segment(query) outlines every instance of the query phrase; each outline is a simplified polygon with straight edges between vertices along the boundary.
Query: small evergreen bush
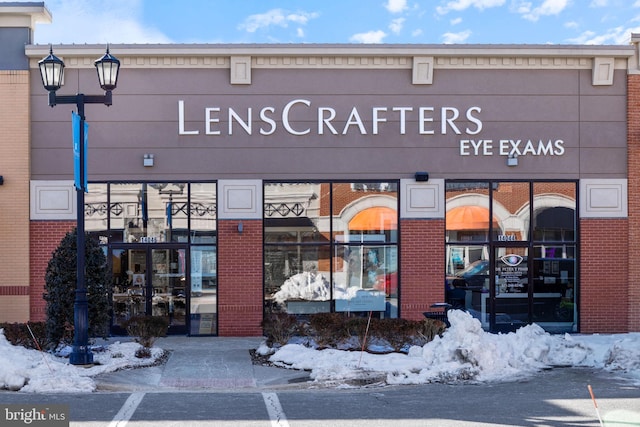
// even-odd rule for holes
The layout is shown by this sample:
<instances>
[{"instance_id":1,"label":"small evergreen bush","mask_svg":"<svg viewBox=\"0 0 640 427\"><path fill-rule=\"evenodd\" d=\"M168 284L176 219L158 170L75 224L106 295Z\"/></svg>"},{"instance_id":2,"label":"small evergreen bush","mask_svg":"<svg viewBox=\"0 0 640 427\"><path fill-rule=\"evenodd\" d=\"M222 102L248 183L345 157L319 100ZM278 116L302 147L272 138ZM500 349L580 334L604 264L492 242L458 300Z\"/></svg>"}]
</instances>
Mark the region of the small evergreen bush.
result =
<instances>
[{"instance_id":1,"label":"small evergreen bush","mask_svg":"<svg viewBox=\"0 0 640 427\"><path fill-rule=\"evenodd\" d=\"M76 290L77 242L77 228L65 235L57 249L53 253L46 270L45 279L45 292L42 296L46 302L46 332L48 340L55 343L63 342L70 343L73 337L74 313L74 306ZM85 280L87 292L88 308L88 333L90 337L101 337L106 338L109 334L111 289L105 254L96 241L92 239L87 235L85 241Z\"/></svg>"},{"instance_id":2,"label":"small evergreen bush","mask_svg":"<svg viewBox=\"0 0 640 427\"><path fill-rule=\"evenodd\" d=\"M154 344L157 338L166 336L169 325L169 321L164 317L140 315L129 318L124 325L129 335L135 337L135 341L141 344L146 349L150 349ZM143 357L150 357L151 353L147 351Z\"/></svg>"}]
</instances>

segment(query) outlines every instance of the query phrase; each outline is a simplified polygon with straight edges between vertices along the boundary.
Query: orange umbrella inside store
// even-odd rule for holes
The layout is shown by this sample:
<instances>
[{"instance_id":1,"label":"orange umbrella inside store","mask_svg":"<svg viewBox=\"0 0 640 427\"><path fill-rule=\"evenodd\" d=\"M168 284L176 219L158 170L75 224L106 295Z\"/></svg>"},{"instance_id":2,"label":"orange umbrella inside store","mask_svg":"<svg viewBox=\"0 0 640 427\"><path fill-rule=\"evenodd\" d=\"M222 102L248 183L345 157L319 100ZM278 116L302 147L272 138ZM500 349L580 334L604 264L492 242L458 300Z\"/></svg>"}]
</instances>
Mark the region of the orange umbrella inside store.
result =
<instances>
[{"instance_id":1,"label":"orange umbrella inside store","mask_svg":"<svg viewBox=\"0 0 640 427\"><path fill-rule=\"evenodd\" d=\"M374 207L363 210L354 216L349 223L349 229L352 230L362 231L373 230L393 230L397 229L397 211L393 209L385 207Z\"/></svg>"},{"instance_id":2,"label":"orange umbrella inside store","mask_svg":"<svg viewBox=\"0 0 640 427\"><path fill-rule=\"evenodd\" d=\"M446 230L485 230L489 228L489 209L479 206L461 206L452 209L446 213ZM497 222L494 217L493 226L497 227Z\"/></svg>"}]
</instances>

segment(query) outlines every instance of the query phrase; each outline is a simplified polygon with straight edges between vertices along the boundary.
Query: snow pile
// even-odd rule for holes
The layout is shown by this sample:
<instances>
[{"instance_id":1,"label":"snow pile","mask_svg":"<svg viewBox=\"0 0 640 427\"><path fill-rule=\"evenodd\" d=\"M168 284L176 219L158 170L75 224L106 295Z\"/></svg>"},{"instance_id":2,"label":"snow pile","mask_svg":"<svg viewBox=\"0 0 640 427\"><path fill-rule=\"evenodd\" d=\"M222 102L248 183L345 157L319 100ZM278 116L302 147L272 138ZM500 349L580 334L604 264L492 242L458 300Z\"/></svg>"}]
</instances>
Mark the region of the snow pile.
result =
<instances>
[{"instance_id":1,"label":"snow pile","mask_svg":"<svg viewBox=\"0 0 640 427\"><path fill-rule=\"evenodd\" d=\"M96 390L96 385L92 377L102 373L111 372L130 367L138 367L152 365L163 356L164 350L157 348L151 348L152 358L145 359L135 358L135 352L140 348L140 344L134 342L114 343L105 348L97 348L93 350L94 361L96 365L89 367L78 367L70 364L67 358L59 357L47 353L12 345L5 337L4 331L0 329L0 389L28 392L90 392Z\"/></svg>"},{"instance_id":2,"label":"snow pile","mask_svg":"<svg viewBox=\"0 0 640 427\"><path fill-rule=\"evenodd\" d=\"M403 370L389 375L389 383L455 382L460 381L485 382L498 381L526 376L553 365L580 365L588 355L588 350L577 345L564 346L560 339L545 332L542 328L535 324L520 328L516 332L505 334L491 334L484 331L479 321L466 312L455 310L448 313L451 326L444 334L421 347L413 347L409 353L409 357L420 358L426 365L417 372Z\"/></svg>"},{"instance_id":3,"label":"snow pile","mask_svg":"<svg viewBox=\"0 0 640 427\"><path fill-rule=\"evenodd\" d=\"M550 335L534 324L519 329L515 332L506 334L489 334L482 329L479 321L466 312L449 311L451 327L441 336L423 346L410 347L407 354L401 353L374 354L365 352L330 349L319 350L298 344L288 344L277 350L261 345L258 350L261 355L272 354L270 360L279 366L312 371L310 376L318 382L359 385L380 382L390 384L413 384L434 382L451 383L465 382L478 383L509 381L531 375L542 369L564 366L587 367L606 370L640 383L640 333L609 335ZM134 357L140 345L134 342L118 342L92 349L96 365L87 368L70 365L66 358L10 344L0 329L0 389L28 392L89 392L97 389L93 376L126 368L154 365L166 352L154 346L151 359L141 359Z\"/></svg>"},{"instance_id":4,"label":"snow pile","mask_svg":"<svg viewBox=\"0 0 640 427\"><path fill-rule=\"evenodd\" d=\"M356 351L318 350L297 344L288 344L279 349L270 357L270 361L280 366L311 371L311 377L317 381L330 381L355 378L376 373L385 374L387 384L414 384L434 382L450 383L463 382L475 383L509 381L528 376L543 369L560 366L591 367L614 370L640 380L640 376L634 377L640 369L640 334L628 334L619 336L579 335L550 335L537 325L529 325L509 334L493 334L484 332L479 321L464 311L454 310L449 312L450 327L444 334L421 347L417 346L410 348L408 354L394 353L382 355Z\"/></svg>"}]
</instances>

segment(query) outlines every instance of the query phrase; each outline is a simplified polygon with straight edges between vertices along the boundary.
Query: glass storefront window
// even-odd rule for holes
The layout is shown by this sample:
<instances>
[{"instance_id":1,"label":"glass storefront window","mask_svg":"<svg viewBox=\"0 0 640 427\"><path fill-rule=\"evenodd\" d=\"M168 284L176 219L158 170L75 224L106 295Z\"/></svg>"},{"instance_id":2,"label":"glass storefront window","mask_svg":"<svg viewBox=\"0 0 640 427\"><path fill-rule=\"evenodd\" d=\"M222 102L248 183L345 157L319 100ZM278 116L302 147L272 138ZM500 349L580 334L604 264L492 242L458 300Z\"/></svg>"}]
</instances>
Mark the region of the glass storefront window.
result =
<instances>
[{"instance_id":1,"label":"glass storefront window","mask_svg":"<svg viewBox=\"0 0 640 427\"><path fill-rule=\"evenodd\" d=\"M456 242L484 243L488 240L490 220L489 205L489 182L446 182L446 196L447 208L445 225L447 242L451 243ZM455 263L463 268L473 260L465 260Z\"/></svg>"},{"instance_id":2,"label":"glass storefront window","mask_svg":"<svg viewBox=\"0 0 640 427\"><path fill-rule=\"evenodd\" d=\"M293 314L306 314L330 311L331 292L330 288L329 253L329 246L306 246L296 245L276 246L266 245L264 254L265 262L265 304L269 310L278 312L282 311Z\"/></svg>"},{"instance_id":3,"label":"glass storefront window","mask_svg":"<svg viewBox=\"0 0 640 427\"><path fill-rule=\"evenodd\" d=\"M577 317L576 292L579 286L576 237L577 213L577 182L526 182L488 181L484 182L446 182L446 300L456 308L463 308L482 321L483 327L496 331L508 331L534 321L549 332L577 332ZM492 238L487 242L488 229Z\"/></svg>"},{"instance_id":4,"label":"glass storefront window","mask_svg":"<svg viewBox=\"0 0 640 427\"><path fill-rule=\"evenodd\" d=\"M192 183L190 186L190 227L192 243L215 244L217 239L216 220L216 183Z\"/></svg>"},{"instance_id":5,"label":"glass storefront window","mask_svg":"<svg viewBox=\"0 0 640 427\"><path fill-rule=\"evenodd\" d=\"M492 206L492 213L495 220L492 229L492 234L493 240L500 242L504 242L525 241L529 240L530 212L530 182L501 182L496 184L492 190L491 196Z\"/></svg>"},{"instance_id":6,"label":"glass storefront window","mask_svg":"<svg viewBox=\"0 0 640 427\"><path fill-rule=\"evenodd\" d=\"M265 306L268 311L304 314L330 311L330 282L328 230L324 232L320 214L321 198L323 194L323 185L314 183L267 183L264 188L264 238Z\"/></svg>"},{"instance_id":7,"label":"glass storefront window","mask_svg":"<svg viewBox=\"0 0 640 427\"><path fill-rule=\"evenodd\" d=\"M187 242L189 238L189 226L188 187L186 183L124 183L120 184L110 184L110 237L112 242L134 243Z\"/></svg>"},{"instance_id":8,"label":"glass storefront window","mask_svg":"<svg viewBox=\"0 0 640 427\"><path fill-rule=\"evenodd\" d=\"M350 242L361 243L370 242L397 243L397 184L386 182L373 182L359 183L340 183L332 185L333 202L333 241L346 243Z\"/></svg>"},{"instance_id":9,"label":"glass storefront window","mask_svg":"<svg viewBox=\"0 0 640 427\"><path fill-rule=\"evenodd\" d=\"M88 193L85 193L85 207L84 211L85 223L85 231L95 238L99 244L104 245L108 243L108 233L109 227L108 220L109 216L108 201L108 188L106 184L90 184L88 187Z\"/></svg>"},{"instance_id":10,"label":"glass storefront window","mask_svg":"<svg viewBox=\"0 0 640 427\"><path fill-rule=\"evenodd\" d=\"M368 182L360 183L265 183L265 232L264 264L265 274L265 305L267 312L281 311L294 314L302 314L333 311L344 312L377 311L380 315L397 317L398 272L397 251L397 182ZM391 300L395 308L389 309Z\"/></svg>"},{"instance_id":11,"label":"glass storefront window","mask_svg":"<svg viewBox=\"0 0 640 427\"><path fill-rule=\"evenodd\" d=\"M576 185L573 183L561 183L545 182L543 183L534 183L533 218L533 226L534 240L539 241L554 241L558 242L575 241L576 237Z\"/></svg>"},{"instance_id":12,"label":"glass storefront window","mask_svg":"<svg viewBox=\"0 0 640 427\"><path fill-rule=\"evenodd\" d=\"M190 335L211 335L217 333L217 252L216 247L212 246L195 246L191 248L191 278L190 301Z\"/></svg>"},{"instance_id":13,"label":"glass storefront window","mask_svg":"<svg viewBox=\"0 0 640 427\"><path fill-rule=\"evenodd\" d=\"M85 215L91 236L97 238L109 256L113 278L113 333L123 333L126 320L137 315L159 316L168 319L170 333L188 333L194 335L217 335L217 272L216 183L146 182L142 183L125 183L91 184L86 198Z\"/></svg>"}]
</instances>

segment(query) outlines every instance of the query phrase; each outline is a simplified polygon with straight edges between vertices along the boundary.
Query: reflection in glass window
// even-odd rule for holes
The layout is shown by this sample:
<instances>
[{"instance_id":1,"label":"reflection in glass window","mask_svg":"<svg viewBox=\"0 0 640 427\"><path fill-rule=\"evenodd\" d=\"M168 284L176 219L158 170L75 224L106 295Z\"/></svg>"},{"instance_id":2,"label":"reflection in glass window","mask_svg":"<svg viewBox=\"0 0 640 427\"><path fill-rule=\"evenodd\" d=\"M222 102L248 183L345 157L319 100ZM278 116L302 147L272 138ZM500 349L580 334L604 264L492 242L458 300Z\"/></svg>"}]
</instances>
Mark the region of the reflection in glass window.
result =
<instances>
[{"instance_id":1,"label":"reflection in glass window","mask_svg":"<svg viewBox=\"0 0 640 427\"><path fill-rule=\"evenodd\" d=\"M163 183L133 183L91 184L90 189L95 186L96 191L89 196L85 208L89 221L94 228L98 228L100 217L92 220L90 214L100 207L108 205L109 240L113 243L153 243L172 242L213 244L216 239L216 183Z\"/></svg>"},{"instance_id":2,"label":"reflection in glass window","mask_svg":"<svg viewBox=\"0 0 640 427\"><path fill-rule=\"evenodd\" d=\"M484 182L446 182L446 301L473 313L479 309L482 314L483 326L488 327L487 314L492 305L484 303L490 294L495 296L494 310L496 328L500 322L534 322L551 332L576 332L577 325L576 291L579 287L576 235L577 216L576 211L577 182L528 182L489 181ZM504 285L504 274L476 274L477 268L500 269L505 256L522 257L522 267L509 265L502 272L527 271L527 277L518 279L518 286ZM518 293L527 295L515 297Z\"/></svg>"},{"instance_id":3,"label":"reflection in glass window","mask_svg":"<svg viewBox=\"0 0 640 427\"><path fill-rule=\"evenodd\" d=\"M524 241L529 240L530 210L530 182L498 182L491 191L492 211L494 218L497 222L497 228L494 223L492 239L502 242Z\"/></svg>"},{"instance_id":4,"label":"reflection in glass window","mask_svg":"<svg viewBox=\"0 0 640 427\"><path fill-rule=\"evenodd\" d=\"M533 230L535 241L555 241L559 242L570 241L574 241L576 237L576 183L563 183L545 182L543 183L534 183Z\"/></svg>"},{"instance_id":5,"label":"reflection in glass window","mask_svg":"<svg viewBox=\"0 0 640 427\"><path fill-rule=\"evenodd\" d=\"M476 182L462 183L446 182L446 219L445 223L446 231L446 237L448 242L487 242L490 224L489 201L489 190L488 183Z\"/></svg>"},{"instance_id":6,"label":"reflection in glass window","mask_svg":"<svg viewBox=\"0 0 640 427\"><path fill-rule=\"evenodd\" d=\"M190 227L192 243L198 243L215 244L217 236L216 229L216 183L192 183L190 186L190 207L189 211L191 220ZM173 210L178 210L178 206Z\"/></svg>"},{"instance_id":7,"label":"reflection in glass window","mask_svg":"<svg viewBox=\"0 0 640 427\"><path fill-rule=\"evenodd\" d=\"M217 282L216 183L152 182L126 182L122 183L91 183L85 198L85 223L91 238L98 239L108 257L113 276L113 294L114 328L120 334L124 321L133 315L145 313L156 316L166 316L170 323L170 328L188 326L190 335L215 335L217 331ZM132 286L139 281L145 284L144 288ZM186 275L187 265L192 270Z\"/></svg>"},{"instance_id":8,"label":"reflection in glass window","mask_svg":"<svg viewBox=\"0 0 640 427\"><path fill-rule=\"evenodd\" d=\"M85 195L85 231L102 246L108 243L108 234L109 226L108 222L109 212L107 199L108 190L106 184L89 184L88 191Z\"/></svg>"},{"instance_id":9,"label":"reflection in glass window","mask_svg":"<svg viewBox=\"0 0 640 427\"><path fill-rule=\"evenodd\" d=\"M148 216L142 212L146 212L142 196L143 192L143 185L140 183L125 183L121 184L111 184L109 193L110 201L110 228L114 238L120 237L122 242L129 243L137 242L143 235L143 231L148 220Z\"/></svg>"},{"instance_id":10,"label":"reflection in glass window","mask_svg":"<svg viewBox=\"0 0 640 427\"><path fill-rule=\"evenodd\" d=\"M375 242L397 243L397 183L339 183L332 185L333 197L333 230L334 240L340 242Z\"/></svg>"},{"instance_id":11,"label":"reflection in glass window","mask_svg":"<svg viewBox=\"0 0 640 427\"><path fill-rule=\"evenodd\" d=\"M217 259L215 246L193 246L191 249L191 262L190 317L191 315L190 330L190 335L212 335L217 333Z\"/></svg>"},{"instance_id":12,"label":"reflection in glass window","mask_svg":"<svg viewBox=\"0 0 640 427\"><path fill-rule=\"evenodd\" d=\"M267 312L282 312L301 314L334 311L362 312L375 311L381 316L397 316L397 202L397 182L361 182L355 183L267 183L264 188L265 206L265 246L264 250L265 288L265 303Z\"/></svg>"},{"instance_id":13,"label":"reflection in glass window","mask_svg":"<svg viewBox=\"0 0 640 427\"><path fill-rule=\"evenodd\" d=\"M446 210L445 225L446 233L445 238L447 243L446 250L446 275L454 276L475 262L490 259L487 245L490 227L497 228L499 224L494 215L493 221L490 220L490 202L489 193L491 189L488 182L446 182Z\"/></svg>"},{"instance_id":14,"label":"reflection in glass window","mask_svg":"<svg viewBox=\"0 0 640 427\"><path fill-rule=\"evenodd\" d=\"M534 320L550 331L564 332L576 330L577 320L576 290L578 285L576 253L576 203L577 185L573 182L541 182L533 184L533 210L534 268Z\"/></svg>"}]
</instances>

